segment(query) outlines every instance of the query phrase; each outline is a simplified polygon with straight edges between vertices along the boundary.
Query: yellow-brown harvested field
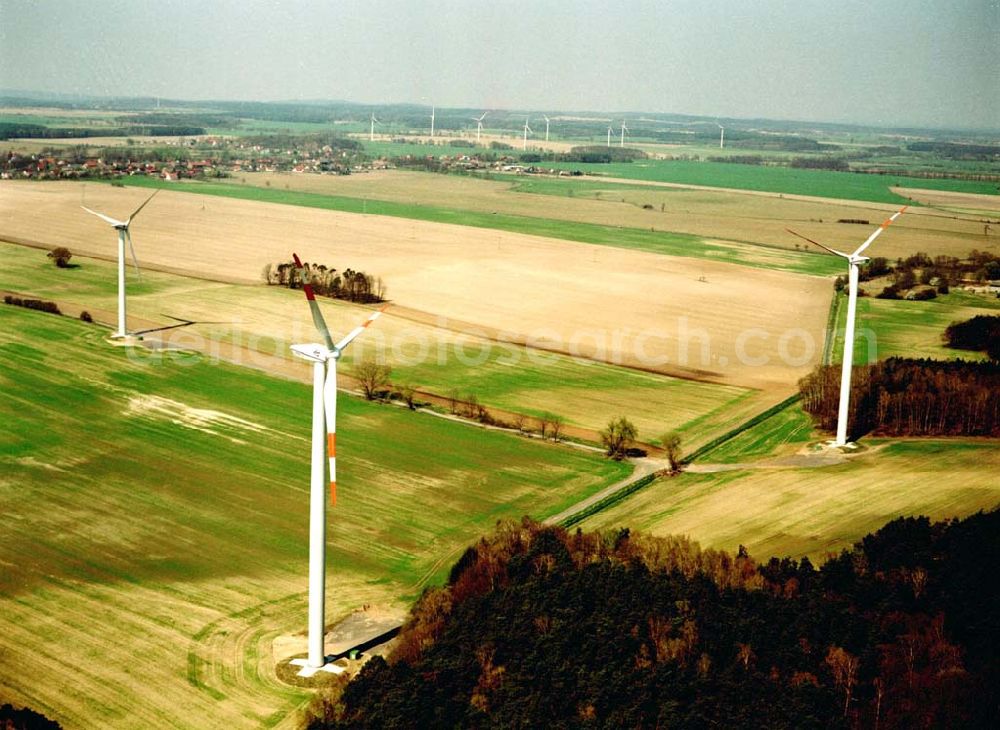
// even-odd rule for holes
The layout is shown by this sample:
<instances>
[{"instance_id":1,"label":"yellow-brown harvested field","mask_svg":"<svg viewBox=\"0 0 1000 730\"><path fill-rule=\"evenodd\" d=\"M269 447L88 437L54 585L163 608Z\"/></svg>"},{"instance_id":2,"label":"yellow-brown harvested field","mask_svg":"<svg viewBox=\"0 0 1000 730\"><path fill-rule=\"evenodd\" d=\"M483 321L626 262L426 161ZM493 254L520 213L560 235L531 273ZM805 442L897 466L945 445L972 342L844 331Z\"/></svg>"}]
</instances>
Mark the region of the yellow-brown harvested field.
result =
<instances>
[{"instance_id":1,"label":"yellow-brown harvested field","mask_svg":"<svg viewBox=\"0 0 1000 730\"><path fill-rule=\"evenodd\" d=\"M936 520L963 516L1000 505L1000 487L995 476L1000 468L1000 451L993 440L901 440L879 445L840 464L811 468L804 467L760 468L760 464L730 471L686 474L658 481L621 503L582 522L585 529L625 526L658 534L686 534L704 545L734 551L743 544L759 559L774 555L809 556L816 560L843 548L898 516L926 515Z\"/></svg>"},{"instance_id":2,"label":"yellow-brown harvested field","mask_svg":"<svg viewBox=\"0 0 1000 730\"><path fill-rule=\"evenodd\" d=\"M858 244L897 207L885 204L617 179L587 179L588 186L575 188L573 197L517 192L518 183L530 183L533 178L511 176L495 180L407 171L381 171L347 176L307 175L284 173L241 173L233 181L258 186L484 212L494 212L607 225L676 232L794 249L806 244L786 231L789 227L828 245L847 247ZM986 237L980 220L961 220L938 209L913 207L893 225L893 235L880 238L875 254L893 259L922 251L932 255L966 256L972 248L1000 251L1000 234ZM998 206L996 196L948 194L968 205ZM902 193L936 206L938 192L906 190ZM869 226L836 222L842 219L870 220Z\"/></svg>"},{"instance_id":3,"label":"yellow-brown harvested field","mask_svg":"<svg viewBox=\"0 0 1000 730\"><path fill-rule=\"evenodd\" d=\"M996 216L1000 215L1000 197L993 195L985 195L925 189L909 189L892 188L893 192L907 196L925 205L974 214Z\"/></svg>"},{"instance_id":4,"label":"yellow-brown harvested field","mask_svg":"<svg viewBox=\"0 0 1000 730\"><path fill-rule=\"evenodd\" d=\"M207 278L255 282L266 263L287 260L294 249L306 260L375 273L387 281L389 298L415 316L471 334L499 334L505 339L665 373L785 393L819 358L831 288L827 279L557 240L477 228L177 193L165 191L145 210L132 229L144 265ZM116 255L116 237L104 223L80 210L81 201L111 215L126 215L148 195L148 191L75 183L7 183L0 185L0 235L107 257Z\"/></svg>"}]
</instances>

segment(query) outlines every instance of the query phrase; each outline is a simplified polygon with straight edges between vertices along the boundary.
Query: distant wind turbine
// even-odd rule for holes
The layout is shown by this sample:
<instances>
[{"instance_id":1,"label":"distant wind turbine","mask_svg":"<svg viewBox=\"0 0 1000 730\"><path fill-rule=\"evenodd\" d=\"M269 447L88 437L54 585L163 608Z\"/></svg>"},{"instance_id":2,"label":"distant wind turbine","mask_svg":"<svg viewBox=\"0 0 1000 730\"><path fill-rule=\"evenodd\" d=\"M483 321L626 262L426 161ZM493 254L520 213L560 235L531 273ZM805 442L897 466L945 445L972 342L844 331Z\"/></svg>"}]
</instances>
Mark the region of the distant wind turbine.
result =
<instances>
[{"instance_id":1,"label":"distant wind turbine","mask_svg":"<svg viewBox=\"0 0 1000 730\"><path fill-rule=\"evenodd\" d=\"M720 131L720 141L719 145L720 149L724 149L724 133L725 129L723 125L716 125L719 127Z\"/></svg>"},{"instance_id":2,"label":"distant wind turbine","mask_svg":"<svg viewBox=\"0 0 1000 730\"><path fill-rule=\"evenodd\" d=\"M529 125L529 117L526 117L523 132L523 150L527 150L527 138L529 133L533 133Z\"/></svg>"},{"instance_id":3,"label":"distant wind turbine","mask_svg":"<svg viewBox=\"0 0 1000 730\"><path fill-rule=\"evenodd\" d=\"M624 143L626 134L629 130L626 125L624 118L621 127L621 132L620 147L624 148Z\"/></svg>"},{"instance_id":4,"label":"distant wind turbine","mask_svg":"<svg viewBox=\"0 0 1000 730\"><path fill-rule=\"evenodd\" d=\"M612 126L609 125L607 129L607 147L610 148L611 144L611 137L613 130Z\"/></svg>"},{"instance_id":5,"label":"distant wind turbine","mask_svg":"<svg viewBox=\"0 0 1000 730\"><path fill-rule=\"evenodd\" d=\"M100 218L117 230L118 240L118 327L112 338L124 338L128 336L126 322L125 251L125 242L127 238L137 275L141 277L138 263L129 229L131 222L160 190L156 190L124 221L120 221L81 205L85 211Z\"/></svg>"},{"instance_id":6,"label":"distant wind turbine","mask_svg":"<svg viewBox=\"0 0 1000 730\"><path fill-rule=\"evenodd\" d=\"M308 631L308 659L293 660L292 663L303 667L299 676L311 676L320 670L338 674L343 670L326 662L324 641L325 625L325 583L326 505L324 477L328 465L331 504L336 504L336 433L337 363L346 347L380 316L387 306L377 311L338 342L334 342L317 303L310 283L310 279L298 256L293 254L295 265L311 310L313 321L323 338L323 343L292 345L293 354L313 364L313 401L311 457Z\"/></svg>"},{"instance_id":7,"label":"distant wind turbine","mask_svg":"<svg viewBox=\"0 0 1000 730\"><path fill-rule=\"evenodd\" d=\"M435 115L436 107L432 105L431 120L430 133L430 137L434 138L435 132Z\"/></svg>"},{"instance_id":8,"label":"distant wind turbine","mask_svg":"<svg viewBox=\"0 0 1000 730\"><path fill-rule=\"evenodd\" d=\"M548 142L549 140L549 134L550 118L544 115L543 115L546 125L545 137L545 141Z\"/></svg>"},{"instance_id":9,"label":"distant wind turbine","mask_svg":"<svg viewBox=\"0 0 1000 730\"><path fill-rule=\"evenodd\" d=\"M370 119L370 141L374 141L374 129L376 124L382 124L376 117L372 111Z\"/></svg>"},{"instance_id":10,"label":"distant wind turbine","mask_svg":"<svg viewBox=\"0 0 1000 730\"><path fill-rule=\"evenodd\" d=\"M909 207L905 206L885 220L853 253L849 254L830 248L789 229L786 231L833 254L847 259L849 263L849 291L841 379L836 439L834 445L840 447L847 445L847 439L855 326L856 304L858 294L859 266L869 261L869 257L860 255L880 234Z\"/></svg>"},{"instance_id":11,"label":"distant wind turbine","mask_svg":"<svg viewBox=\"0 0 1000 730\"><path fill-rule=\"evenodd\" d=\"M488 112L484 111L482 115L478 117L472 117L473 120L477 121L477 136L476 140L478 145L480 141L482 129L483 129L483 121Z\"/></svg>"}]
</instances>

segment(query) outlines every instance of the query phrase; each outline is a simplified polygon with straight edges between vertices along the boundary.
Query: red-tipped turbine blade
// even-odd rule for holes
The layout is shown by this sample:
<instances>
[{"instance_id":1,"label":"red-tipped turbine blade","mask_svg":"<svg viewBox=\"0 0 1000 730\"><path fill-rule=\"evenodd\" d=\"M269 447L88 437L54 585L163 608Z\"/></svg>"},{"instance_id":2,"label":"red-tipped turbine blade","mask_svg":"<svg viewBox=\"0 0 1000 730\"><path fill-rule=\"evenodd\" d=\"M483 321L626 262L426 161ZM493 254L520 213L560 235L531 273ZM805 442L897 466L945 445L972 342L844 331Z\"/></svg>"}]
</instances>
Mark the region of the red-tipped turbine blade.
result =
<instances>
[{"instance_id":1,"label":"red-tipped turbine blade","mask_svg":"<svg viewBox=\"0 0 1000 730\"><path fill-rule=\"evenodd\" d=\"M340 352L348 345L387 310L390 305L386 304L367 318L363 323L355 328L346 336L342 340L336 344L335 349Z\"/></svg>"},{"instance_id":2,"label":"red-tipped turbine blade","mask_svg":"<svg viewBox=\"0 0 1000 730\"><path fill-rule=\"evenodd\" d=\"M892 215L877 228L869 237L854 253L855 256L859 255L866 248L893 222L910 206L903 206L901 209Z\"/></svg>"},{"instance_id":3,"label":"red-tipped turbine blade","mask_svg":"<svg viewBox=\"0 0 1000 730\"><path fill-rule=\"evenodd\" d=\"M334 342L323 317L309 280L309 277L296 253L292 253L295 265L300 277L301 282L311 310L313 320L316 327L322 335L327 348L331 350L335 349Z\"/></svg>"},{"instance_id":4,"label":"red-tipped turbine blade","mask_svg":"<svg viewBox=\"0 0 1000 730\"><path fill-rule=\"evenodd\" d=\"M332 358L328 362L327 376L324 385L324 405L327 434L327 453L329 469L329 484L331 505L336 505L336 399L337 395L336 360Z\"/></svg>"}]
</instances>

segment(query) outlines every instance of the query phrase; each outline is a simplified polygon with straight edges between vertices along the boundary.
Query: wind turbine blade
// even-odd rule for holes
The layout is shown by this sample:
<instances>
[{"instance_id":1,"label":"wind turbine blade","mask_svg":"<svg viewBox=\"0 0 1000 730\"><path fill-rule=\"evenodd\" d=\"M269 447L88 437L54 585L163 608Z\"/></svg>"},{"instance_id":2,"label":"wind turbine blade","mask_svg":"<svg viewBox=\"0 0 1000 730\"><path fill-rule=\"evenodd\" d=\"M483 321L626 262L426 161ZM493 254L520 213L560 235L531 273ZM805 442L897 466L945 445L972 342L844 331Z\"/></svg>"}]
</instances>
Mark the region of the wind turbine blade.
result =
<instances>
[{"instance_id":1,"label":"wind turbine blade","mask_svg":"<svg viewBox=\"0 0 1000 730\"><path fill-rule=\"evenodd\" d=\"M862 245L852 255L857 256L865 249L893 222L910 206L903 206L902 208L891 216L876 229Z\"/></svg>"},{"instance_id":2,"label":"wind turbine blade","mask_svg":"<svg viewBox=\"0 0 1000 730\"><path fill-rule=\"evenodd\" d=\"M327 435L327 454L329 469L329 485L331 506L336 506L336 430L337 362L335 358L330 358L327 362L327 372L324 384L324 406Z\"/></svg>"},{"instance_id":3,"label":"wind turbine blade","mask_svg":"<svg viewBox=\"0 0 1000 730\"><path fill-rule=\"evenodd\" d=\"M313 320L316 327L322 335L327 348L331 350L335 349L333 341L328 328L323 317L309 281L309 277L302 264L297 254L293 253L293 259L303 285L303 289L308 300L312 315Z\"/></svg>"},{"instance_id":4,"label":"wind turbine blade","mask_svg":"<svg viewBox=\"0 0 1000 730\"><path fill-rule=\"evenodd\" d=\"M844 253L825 246L825 245L808 238L790 229L784 229L790 233L831 253L840 256L850 259L850 255Z\"/></svg>"},{"instance_id":5,"label":"wind turbine blade","mask_svg":"<svg viewBox=\"0 0 1000 730\"><path fill-rule=\"evenodd\" d=\"M355 328L346 336L332 348L339 352L343 351L346 347L377 319L380 317L382 313L390 306L386 304L370 316L360 325Z\"/></svg>"},{"instance_id":6,"label":"wind turbine blade","mask_svg":"<svg viewBox=\"0 0 1000 730\"><path fill-rule=\"evenodd\" d=\"M106 222L114 226L123 226L128 224L124 221L120 221L112 218L96 211L90 209L84 206L80 206L87 212L100 218Z\"/></svg>"},{"instance_id":7,"label":"wind turbine blade","mask_svg":"<svg viewBox=\"0 0 1000 730\"><path fill-rule=\"evenodd\" d=\"M126 224L129 224L134 217L160 192L160 189L157 189L127 218Z\"/></svg>"},{"instance_id":8,"label":"wind turbine blade","mask_svg":"<svg viewBox=\"0 0 1000 730\"><path fill-rule=\"evenodd\" d=\"M140 269L131 235L127 226L125 229L125 234L128 241L130 250L132 257L136 274L139 281L142 281Z\"/></svg>"}]
</instances>

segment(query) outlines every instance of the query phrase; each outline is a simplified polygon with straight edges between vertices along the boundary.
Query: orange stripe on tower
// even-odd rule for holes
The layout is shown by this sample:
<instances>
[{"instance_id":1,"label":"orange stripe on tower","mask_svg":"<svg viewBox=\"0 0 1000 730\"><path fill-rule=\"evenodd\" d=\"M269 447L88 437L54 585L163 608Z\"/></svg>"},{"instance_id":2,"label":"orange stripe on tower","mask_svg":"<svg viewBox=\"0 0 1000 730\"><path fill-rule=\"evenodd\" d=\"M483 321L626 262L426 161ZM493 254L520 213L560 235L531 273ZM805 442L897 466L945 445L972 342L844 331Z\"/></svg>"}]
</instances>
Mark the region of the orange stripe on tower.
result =
<instances>
[{"instance_id":1,"label":"orange stripe on tower","mask_svg":"<svg viewBox=\"0 0 1000 730\"><path fill-rule=\"evenodd\" d=\"M336 435L333 433L328 433L328 441L327 445L328 457L332 457L335 456L336 450Z\"/></svg>"},{"instance_id":2,"label":"orange stripe on tower","mask_svg":"<svg viewBox=\"0 0 1000 730\"><path fill-rule=\"evenodd\" d=\"M331 505L334 506L336 505L336 481L331 481L329 486L330 492Z\"/></svg>"}]
</instances>

